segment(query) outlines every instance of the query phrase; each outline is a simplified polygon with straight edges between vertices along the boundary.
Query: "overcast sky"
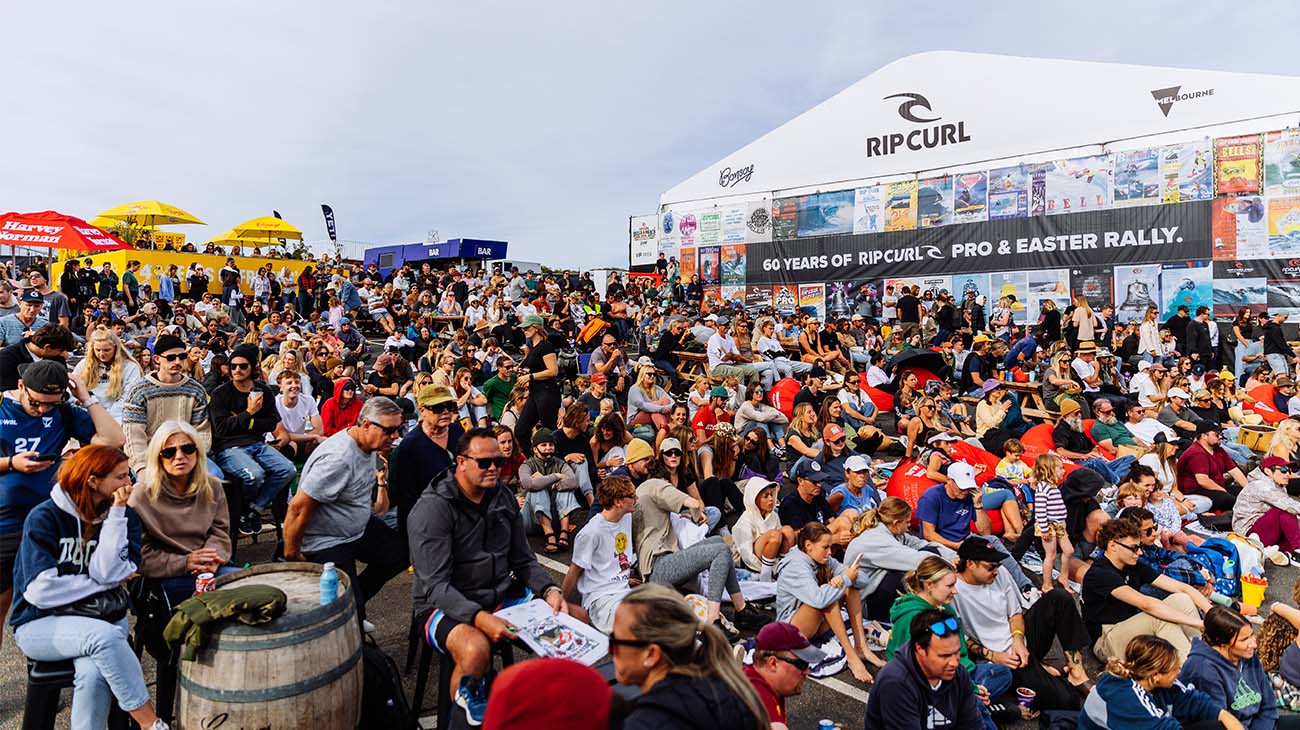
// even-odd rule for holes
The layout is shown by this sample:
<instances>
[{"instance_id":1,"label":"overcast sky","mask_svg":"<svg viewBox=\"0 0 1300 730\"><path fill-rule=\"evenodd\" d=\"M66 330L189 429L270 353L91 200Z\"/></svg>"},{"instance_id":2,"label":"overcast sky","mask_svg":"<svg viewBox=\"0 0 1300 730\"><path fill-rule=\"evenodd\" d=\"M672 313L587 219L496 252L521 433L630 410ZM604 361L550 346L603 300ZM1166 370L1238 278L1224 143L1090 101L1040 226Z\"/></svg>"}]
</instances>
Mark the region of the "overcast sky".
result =
<instances>
[{"instance_id":1,"label":"overcast sky","mask_svg":"<svg viewBox=\"0 0 1300 730\"><path fill-rule=\"evenodd\" d=\"M192 240L203 241L236 223L277 209L311 239L325 238L320 202L333 205L341 237L378 244L420 241L432 227L443 236L508 239L511 257L563 266L626 265L627 215L653 212L663 191L900 56L941 49L1300 76L1300 60L1282 29L1297 27L1300 7L1287 1L1237 7L1184 2L1088 2L1066 8L1054 3L772 2L369 3L276 1L212 3L19 3L6 9L0 73L6 99L0 106L3 147L0 210L60 210L88 218L115 204L152 197L184 207L211 225L185 228ZM1059 86L1039 93L1069 93L1069 80Z\"/></svg>"}]
</instances>

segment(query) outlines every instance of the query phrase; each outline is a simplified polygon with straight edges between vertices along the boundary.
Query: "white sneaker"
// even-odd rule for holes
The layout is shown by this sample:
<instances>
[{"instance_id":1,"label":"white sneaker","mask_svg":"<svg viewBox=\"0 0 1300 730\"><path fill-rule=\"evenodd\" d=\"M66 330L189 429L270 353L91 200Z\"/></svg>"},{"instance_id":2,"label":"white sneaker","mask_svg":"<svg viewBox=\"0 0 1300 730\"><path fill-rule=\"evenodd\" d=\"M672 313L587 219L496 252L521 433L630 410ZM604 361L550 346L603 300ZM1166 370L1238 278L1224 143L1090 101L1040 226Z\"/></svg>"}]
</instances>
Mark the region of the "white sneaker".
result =
<instances>
[{"instance_id":1,"label":"white sneaker","mask_svg":"<svg viewBox=\"0 0 1300 730\"><path fill-rule=\"evenodd\" d=\"M1276 546L1267 546L1262 549L1263 556L1271 562L1274 566L1284 567L1291 564L1289 557Z\"/></svg>"},{"instance_id":2,"label":"white sneaker","mask_svg":"<svg viewBox=\"0 0 1300 730\"><path fill-rule=\"evenodd\" d=\"M1042 593L1037 587L1029 586L1021 590L1020 597L1023 610L1027 610L1042 597Z\"/></svg>"},{"instance_id":3,"label":"white sneaker","mask_svg":"<svg viewBox=\"0 0 1300 730\"><path fill-rule=\"evenodd\" d=\"M376 627L373 623L368 620L363 620L362 623L363 632L366 634L370 634L376 632Z\"/></svg>"}]
</instances>

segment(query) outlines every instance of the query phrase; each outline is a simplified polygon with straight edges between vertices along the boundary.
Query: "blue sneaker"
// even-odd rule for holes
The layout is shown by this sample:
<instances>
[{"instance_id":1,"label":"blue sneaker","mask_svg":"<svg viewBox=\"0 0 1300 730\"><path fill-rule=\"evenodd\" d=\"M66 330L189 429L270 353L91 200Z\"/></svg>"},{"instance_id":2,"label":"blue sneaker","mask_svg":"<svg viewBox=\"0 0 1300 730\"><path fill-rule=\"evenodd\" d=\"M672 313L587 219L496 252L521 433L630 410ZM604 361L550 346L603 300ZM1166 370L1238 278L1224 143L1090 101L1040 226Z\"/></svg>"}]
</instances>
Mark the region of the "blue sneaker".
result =
<instances>
[{"instance_id":1,"label":"blue sneaker","mask_svg":"<svg viewBox=\"0 0 1300 730\"><path fill-rule=\"evenodd\" d=\"M455 703L465 710L468 723L472 726L481 726L484 719L487 703L486 681L482 679L475 680L467 676L461 678L455 697Z\"/></svg>"}]
</instances>

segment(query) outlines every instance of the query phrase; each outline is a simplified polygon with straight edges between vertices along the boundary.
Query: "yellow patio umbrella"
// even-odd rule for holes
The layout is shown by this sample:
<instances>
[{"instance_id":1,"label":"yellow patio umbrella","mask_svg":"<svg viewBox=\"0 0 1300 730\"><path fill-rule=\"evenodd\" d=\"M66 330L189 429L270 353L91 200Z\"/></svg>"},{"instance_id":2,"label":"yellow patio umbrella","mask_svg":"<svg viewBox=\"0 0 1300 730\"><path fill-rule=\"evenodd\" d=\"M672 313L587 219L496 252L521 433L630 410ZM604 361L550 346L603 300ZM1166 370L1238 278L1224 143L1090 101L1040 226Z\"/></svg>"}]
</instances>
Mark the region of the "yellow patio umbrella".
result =
<instances>
[{"instance_id":1,"label":"yellow patio umbrella","mask_svg":"<svg viewBox=\"0 0 1300 730\"><path fill-rule=\"evenodd\" d=\"M268 244L274 239L287 239L302 240L302 233L300 229L281 219L271 216L266 216L253 219L235 226L231 230L238 237L245 240L252 239L264 239Z\"/></svg>"},{"instance_id":2,"label":"yellow patio umbrella","mask_svg":"<svg viewBox=\"0 0 1300 730\"><path fill-rule=\"evenodd\" d=\"M232 228L215 236L207 242L223 246L229 245L250 246L256 246L263 242L259 239L240 237Z\"/></svg>"},{"instance_id":3,"label":"yellow patio umbrella","mask_svg":"<svg viewBox=\"0 0 1300 730\"><path fill-rule=\"evenodd\" d=\"M153 228L159 225L184 224L193 224L206 225L202 220L178 207L155 200L146 200L123 204L100 213L99 217L123 221L129 221L147 227Z\"/></svg>"},{"instance_id":4,"label":"yellow patio umbrella","mask_svg":"<svg viewBox=\"0 0 1300 730\"><path fill-rule=\"evenodd\" d=\"M124 221L117 219L109 218L102 216L91 219L90 224L101 229L106 230L122 225Z\"/></svg>"}]
</instances>

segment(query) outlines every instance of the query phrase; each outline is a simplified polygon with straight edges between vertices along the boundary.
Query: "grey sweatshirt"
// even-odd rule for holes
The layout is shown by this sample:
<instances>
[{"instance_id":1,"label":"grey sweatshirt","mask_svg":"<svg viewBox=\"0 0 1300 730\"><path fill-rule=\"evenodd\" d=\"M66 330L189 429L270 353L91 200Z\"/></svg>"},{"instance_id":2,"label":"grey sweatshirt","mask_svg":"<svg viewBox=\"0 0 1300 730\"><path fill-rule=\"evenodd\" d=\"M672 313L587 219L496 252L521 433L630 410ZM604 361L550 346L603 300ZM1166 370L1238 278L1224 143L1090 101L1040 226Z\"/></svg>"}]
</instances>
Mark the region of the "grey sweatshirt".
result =
<instances>
[{"instance_id":1,"label":"grey sweatshirt","mask_svg":"<svg viewBox=\"0 0 1300 730\"><path fill-rule=\"evenodd\" d=\"M674 405L669 395L663 388L655 386L653 394L646 394L639 384L631 386L628 392L628 411L627 419L629 423L642 411L653 413L665 413L670 412ZM666 406L652 402L662 398L669 398L669 402Z\"/></svg>"},{"instance_id":2,"label":"grey sweatshirt","mask_svg":"<svg viewBox=\"0 0 1300 730\"><path fill-rule=\"evenodd\" d=\"M827 583L819 583L817 576L818 564L796 546L779 562L778 571L776 604L777 610L777 621L788 623L801 605L810 605L821 610L842 598L849 585L837 588ZM842 575L845 566L830 556L826 564L831 577Z\"/></svg>"},{"instance_id":3,"label":"grey sweatshirt","mask_svg":"<svg viewBox=\"0 0 1300 730\"><path fill-rule=\"evenodd\" d=\"M923 548L938 549L938 555L950 561L956 560L956 553L949 548L932 543L906 533L897 537L883 524L878 524L873 528L866 530L853 539L846 547L845 562L850 563L861 554L858 577L854 584L864 595L874 592L879 586L888 570L901 571L914 570L923 559L937 553L922 551Z\"/></svg>"}]
</instances>

